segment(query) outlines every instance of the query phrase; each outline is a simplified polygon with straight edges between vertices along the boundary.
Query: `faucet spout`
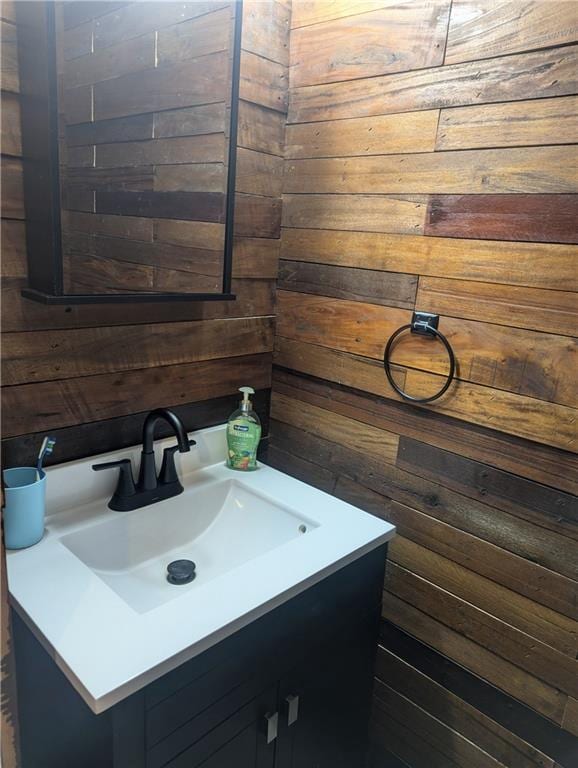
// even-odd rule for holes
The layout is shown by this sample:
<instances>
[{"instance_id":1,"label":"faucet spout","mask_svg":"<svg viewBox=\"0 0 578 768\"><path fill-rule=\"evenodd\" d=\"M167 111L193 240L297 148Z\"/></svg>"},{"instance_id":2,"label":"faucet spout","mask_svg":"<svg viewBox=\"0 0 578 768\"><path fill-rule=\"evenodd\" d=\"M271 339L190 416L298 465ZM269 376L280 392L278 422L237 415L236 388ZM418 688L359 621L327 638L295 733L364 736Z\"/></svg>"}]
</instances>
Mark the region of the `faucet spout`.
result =
<instances>
[{"instance_id":1,"label":"faucet spout","mask_svg":"<svg viewBox=\"0 0 578 768\"><path fill-rule=\"evenodd\" d=\"M146 417L143 428L143 452L150 454L153 450L155 425L159 419L165 420L172 428L177 439L179 451L184 452L190 451L189 441L184 427L180 419L171 410L161 408L151 411Z\"/></svg>"}]
</instances>

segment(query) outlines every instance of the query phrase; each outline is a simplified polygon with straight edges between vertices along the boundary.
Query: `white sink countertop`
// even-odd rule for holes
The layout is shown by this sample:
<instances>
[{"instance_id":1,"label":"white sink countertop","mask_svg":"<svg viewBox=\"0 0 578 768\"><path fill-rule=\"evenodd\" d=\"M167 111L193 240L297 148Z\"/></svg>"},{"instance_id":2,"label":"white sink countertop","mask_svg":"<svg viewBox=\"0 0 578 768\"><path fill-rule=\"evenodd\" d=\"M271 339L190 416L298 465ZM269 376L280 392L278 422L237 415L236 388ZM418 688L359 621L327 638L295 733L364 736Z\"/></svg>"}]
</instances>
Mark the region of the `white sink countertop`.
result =
<instances>
[{"instance_id":1,"label":"white sink countertop","mask_svg":"<svg viewBox=\"0 0 578 768\"><path fill-rule=\"evenodd\" d=\"M93 712L100 713L394 536L394 526L261 463L255 472L230 471L224 464L226 453L225 425L190 433L197 443L188 454L176 454L176 462L185 491L181 495L131 512L113 512L106 507L116 485L118 471L93 472L92 464L129 457L138 469L141 446L51 467L47 471L47 515L44 539L32 548L6 552L10 601ZM198 576L187 585L171 585L165 579L167 563L180 558L195 560ZM163 448L176 442L172 437L155 443L158 467Z\"/></svg>"}]
</instances>

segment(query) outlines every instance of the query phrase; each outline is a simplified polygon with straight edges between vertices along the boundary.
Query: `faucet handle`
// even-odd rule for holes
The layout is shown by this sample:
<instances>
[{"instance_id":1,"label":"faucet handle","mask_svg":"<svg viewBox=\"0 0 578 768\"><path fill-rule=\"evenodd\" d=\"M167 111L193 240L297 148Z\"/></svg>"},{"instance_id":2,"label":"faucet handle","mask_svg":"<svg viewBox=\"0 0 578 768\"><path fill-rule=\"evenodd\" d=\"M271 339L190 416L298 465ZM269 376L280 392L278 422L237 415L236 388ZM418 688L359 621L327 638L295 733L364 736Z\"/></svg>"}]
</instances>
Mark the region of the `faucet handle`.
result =
<instances>
[{"instance_id":1,"label":"faucet handle","mask_svg":"<svg viewBox=\"0 0 578 768\"><path fill-rule=\"evenodd\" d=\"M92 469L95 471L118 468L120 470L116 489L108 506L112 509L123 511L127 509L126 504L123 503L127 498L133 496L136 492L132 471L132 467L130 459L127 458L119 460L92 465Z\"/></svg>"},{"instance_id":2,"label":"faucet handle","mask_svg":"<svg viewBox=\"0 0 578 768\"><path fill-rule=\"evenodd\" d=\"M162 464L159 476L159 482L162 484L166 484L175 482L179 482L179 480L175 464L175 452L180 449L178 444L164 449ZM187 444L191 447L196 445L196 440L190 439Z\"/></svg>"}]
</instances>

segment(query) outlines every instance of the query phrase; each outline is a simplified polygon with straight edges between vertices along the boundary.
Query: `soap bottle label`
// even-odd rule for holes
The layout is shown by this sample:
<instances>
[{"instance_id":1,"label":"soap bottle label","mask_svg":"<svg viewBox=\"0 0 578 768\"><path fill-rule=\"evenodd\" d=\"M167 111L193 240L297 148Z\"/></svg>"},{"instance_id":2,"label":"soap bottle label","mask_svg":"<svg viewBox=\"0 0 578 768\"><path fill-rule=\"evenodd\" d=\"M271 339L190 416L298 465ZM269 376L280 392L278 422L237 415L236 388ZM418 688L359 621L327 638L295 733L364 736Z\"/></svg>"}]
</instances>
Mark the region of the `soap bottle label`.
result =
<instances>
[{"instance_id":1,"label":"soap bottle label","mask_svg":"<svg viewBox=\"0 0 578 768\"><path fill-rule=\"evenodd\" d=\"M240 417L229 422L227 427L228 437L228 459L227 463L230 468L247 471L257 469L256 456L261 434L261 425Z\"/></svg>"}]
</instances>

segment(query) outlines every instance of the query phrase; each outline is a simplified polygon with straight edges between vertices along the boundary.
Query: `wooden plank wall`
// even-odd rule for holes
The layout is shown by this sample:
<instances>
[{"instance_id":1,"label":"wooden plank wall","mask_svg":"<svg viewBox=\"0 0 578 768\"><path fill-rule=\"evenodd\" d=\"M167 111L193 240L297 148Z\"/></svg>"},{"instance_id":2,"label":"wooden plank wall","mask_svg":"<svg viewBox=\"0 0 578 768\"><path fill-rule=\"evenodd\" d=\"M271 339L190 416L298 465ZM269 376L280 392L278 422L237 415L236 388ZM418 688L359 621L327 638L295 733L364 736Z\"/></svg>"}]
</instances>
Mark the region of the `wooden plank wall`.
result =
<instances>
[{"instance_id":1,"label":"wooden plank wall","mask_svg":"<svg viewBox=\"0 0 578 768\"><path fill-rule=\"evenodd\" d=\"M290 44L290 83L270 459L278 467L396 524L399 533L391 545L385 586L372 727L373 766L420 768L570 768L578 763L578 528L576 436L577 186L576 166L578 13L576 3L550 0L400 0L294 0ZM386 382L381 361L387 337L410 319L413 308L440 313L440 327L454 347L458 364L457 380L443 399L423 408L401 402ZM425 395L439 386L447 364L441 344L408 337L395 350L396 374L409 393Z\"/></svg>"},{"instance_id":2,"label":"wooden plank wall","mask_svg":"<svg viewBox=\"0 0 578 768\"><path fill-rule=\"evenodd\" d=\"M258 390L256 405L266 424L271 378L275 278L277 274L281 207L281 174L287 98L289 10L286 0L261 3L256 0L245 0L244 6L238 152L237 199L233 287L237 301L190 304L47 307L22 298L19 293L26 281L26 267L17 43L14 4L2 2L2 202L2 263L3 463L11 466L31 463L47 430L58 438L53 463L138 443L146 411L159 406L170 406L180 414L189 430L225 421L238 400L236 389L243 384L250 384ZM13 707L9 700L10 660L7 656L2 662L3 712L2 764L13 766L9 752ZM171 220L166 238L175 246L190 245L192 234L189 222ZM109 12L130 13L128 3L109 3ZM79 13L91 3L75 3Z\"/></svg>"},{"instance_id":3,"label":"wooden plank wall","mask_svg":"<svg viewBox=\"0 0 578 768\"><path fill-rule=\"evenodd\" d=\"M157 406L179 406L189 428L225 419L239 384L249 383L264 393L270 388L275 279L277 275L281 208L281 176L287 94L289 9L284 0L264 4L247 0L244 5L238 149L237 198L233 286L237 301L190 304L46 307L20 297L26 274L16 34L12 5L5 6L12 19L3 20L2 141L2 214L3 276L2 291L3 430L5 462L30 460L39 433L54 431L58 439L54 462L137 442L144 413ZM150 34L146 24L154 10L149 2L146 14L138 13L139 26L132 17L133 3L105 3L107 14L99 16L99 27L117 35L122 34L124 16L135 43ZM188 221L158 218L153 221L174 248L194 246L195 224ZM83 2L67 4L67 18L80 39L89 5ZM81 72L82 58L76 58L71 75ZM164 14L169 6L181 9L182 3L160 3ZM206 419L194 403L207 403ZM103 216L111 226L123 216ZM208 20L215 3L205 3ZM266 397L259 399L266 416ZM217 409L208 406L212 400L221 404ZM197 12L200 4L189 4Z\"/></svg>"}]
</instances>

